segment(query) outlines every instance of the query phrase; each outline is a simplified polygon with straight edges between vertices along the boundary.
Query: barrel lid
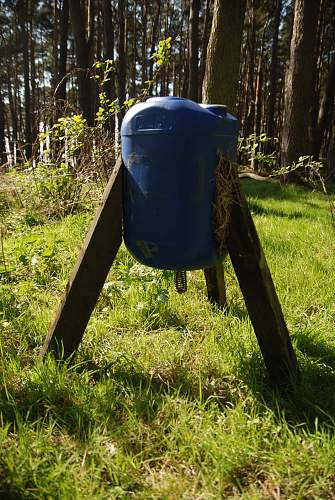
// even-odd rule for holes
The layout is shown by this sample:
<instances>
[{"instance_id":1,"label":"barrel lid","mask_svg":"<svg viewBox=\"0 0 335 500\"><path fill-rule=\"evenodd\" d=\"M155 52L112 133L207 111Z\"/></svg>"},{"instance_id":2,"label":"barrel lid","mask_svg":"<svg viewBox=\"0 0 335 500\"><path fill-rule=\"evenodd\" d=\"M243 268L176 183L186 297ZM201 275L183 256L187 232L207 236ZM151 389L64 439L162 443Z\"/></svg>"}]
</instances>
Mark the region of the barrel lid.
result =
<instances>
[{"instance_id":1,"label":"barrel lid","mask_svg":"<svg viewBox=\"0 0 335 500\"><path fill-rule=\"evenodd\" d=\"M159 102L176 101L190 101L187 99L182 97L174 96L165 96L161 97L152 97L148 98L145 102Z\"/></svg>"},{"instance_id":2,"label":"barrel lid","mask_svg":"<svg viewBox=\"0 0 335 500\"><path fill-rule=\"evenodd\" d=\"M217 115L220 116L224 117L227 116L228 109L226 105L220 104L200 104L200 106Z\"/></svg>"},{"instance_id":3,"label":"barrel lid","mask_svg":"<svg viewBox=\"0 0 335 500\"><path fill-rule=\"evenodd\" d=\"M166 97L152 97L141 103L134 105L126 114L122 122L121 131L121 136L143 135L170 134L178 134L194 136L228 133L229 131L225 132L226 127L231 120L236 121L236 119L228 113L226 106L214 104L201 105L191 100L175 96L168 96Z\"/></svg>"}]
</instances>

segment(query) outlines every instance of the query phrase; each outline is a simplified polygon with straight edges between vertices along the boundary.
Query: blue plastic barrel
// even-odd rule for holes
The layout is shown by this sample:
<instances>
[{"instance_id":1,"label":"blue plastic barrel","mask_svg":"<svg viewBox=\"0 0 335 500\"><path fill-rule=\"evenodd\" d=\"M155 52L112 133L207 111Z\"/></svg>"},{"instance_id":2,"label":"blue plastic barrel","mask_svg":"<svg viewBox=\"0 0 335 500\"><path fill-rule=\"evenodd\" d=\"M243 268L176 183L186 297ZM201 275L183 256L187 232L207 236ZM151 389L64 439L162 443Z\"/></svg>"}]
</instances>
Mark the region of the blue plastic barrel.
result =
<instances>
[{"instance_id":1,"label":"blue plastic barrel","mask_svg":"<svg viewBox=\"0 0 335 500\"><path fill-rule=\"evenodd\" d=\"M124 219L124 240L129 251L138 261L146 265L160 269L183 270L199 269L214 266L220 259L218 255L213 232L213 219L212 215L215 190L214 172L217 164L217 150L221 149L225 154L234 159L236 154L237 140L239 126L237 121L224 107L211 105L200 105L186 99L174 97L150 98L149 100L134 106L126 113L121 127L122 145L122 155L125 166Z\"/></svg>"}]
</instances>

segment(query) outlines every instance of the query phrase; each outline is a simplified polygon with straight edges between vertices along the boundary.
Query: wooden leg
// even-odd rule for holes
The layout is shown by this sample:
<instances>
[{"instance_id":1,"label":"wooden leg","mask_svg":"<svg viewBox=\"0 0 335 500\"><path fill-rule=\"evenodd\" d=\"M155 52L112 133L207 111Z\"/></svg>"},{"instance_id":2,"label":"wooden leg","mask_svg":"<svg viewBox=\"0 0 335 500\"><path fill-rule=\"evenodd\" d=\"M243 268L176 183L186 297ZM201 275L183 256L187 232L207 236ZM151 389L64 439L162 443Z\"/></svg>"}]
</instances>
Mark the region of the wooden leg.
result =
<instances>
[{"instance_id":1,"label":"wooden leg","mask_svg":"<svg viewBox=\"0 0 335 500\"><path fill-rule=\"evenodd\" d=\"M234 193L228 234L227 247L246 305L267 368L271 379L278 386L295 385L298 378L298 370L296 357L291 342L280 304L266 260L259 240L258 235L238 179L236 174L234 180Z\"/></svg>"},{"instance_id":2,"label":"wooden leg","mask_svg":"<svg viewBox=\"0 0 335 500\"><path fill-rule=\"evenodd\" d=\"M108 273L117 253L122 241L122 172L123 166L121 158L119 158L105 191L102 204L97 213L86 238L71 277L67 285L64 297L55 320L47 336L40 354L44 356L48 351L54 352L58 358L62 356L68 357L76 350L83 336L86 327Z\"/></svg>"},{"instance_id":3,"label":"wooden leg","mask_svg":"<svg viewBox=\"0 0 335 500\"><path fill-rule=\"evenodd\" d=\"M224 273L224 268L222 263L210 268L204 269L204 273L206 282L208 299L211 303L216 305L221 308L225 308L227 305L226 291Z\"/></svg>"}]
</instances>

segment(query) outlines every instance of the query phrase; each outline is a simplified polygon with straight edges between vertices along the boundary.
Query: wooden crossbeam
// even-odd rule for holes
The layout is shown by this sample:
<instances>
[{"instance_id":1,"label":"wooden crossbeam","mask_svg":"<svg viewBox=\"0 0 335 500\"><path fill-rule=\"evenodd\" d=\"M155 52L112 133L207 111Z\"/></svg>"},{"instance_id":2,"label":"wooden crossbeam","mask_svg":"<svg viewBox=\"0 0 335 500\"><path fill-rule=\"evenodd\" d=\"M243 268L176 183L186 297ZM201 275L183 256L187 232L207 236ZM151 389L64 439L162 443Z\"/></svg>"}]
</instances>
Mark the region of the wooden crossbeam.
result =
<instances>
[{"instance_id":1,"label":"wooden crossbeam","mask_svg":"<svg viewBox=\"0 0 335 500\"><path fill-rule=\"evenodd\" d=\"M55 353L57 358L70 356L78 347L109 271L112 265L122 241L122 176L123 164L120 156L117 162L105 190L102 203L97 212L86 238L71 277L67 285L65 294L54 322L47 336L41 351L43 357L49 350Z\"/></svg>"}]
</instances>

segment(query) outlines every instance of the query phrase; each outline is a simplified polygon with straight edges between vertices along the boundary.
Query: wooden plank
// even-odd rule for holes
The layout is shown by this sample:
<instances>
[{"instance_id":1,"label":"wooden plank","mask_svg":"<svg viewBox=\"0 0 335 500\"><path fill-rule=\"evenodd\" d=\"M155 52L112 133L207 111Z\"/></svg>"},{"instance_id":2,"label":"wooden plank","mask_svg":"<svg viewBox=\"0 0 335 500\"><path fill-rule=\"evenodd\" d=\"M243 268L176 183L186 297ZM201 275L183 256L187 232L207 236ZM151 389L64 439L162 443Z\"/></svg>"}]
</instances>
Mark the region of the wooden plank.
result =
<instances>
[{"instance_id":1,"label":"wooden plank","mask_svg":"<svg viewBox=\"0 0 335 500\"><path fill-rule=\"evenodd\" d=\"M299 378L297 362L282 311L269 268L260 243L259 238L236 172L233 175L233 201L231 211L231 217L228 230L227 247L246 305L263 357L271 379L277 386L294 386Z\"/></svg>"},{"instance_id":2,"label":"wooden plank","mask_svg":"<svg viewBox=\"0 0 335 500\"><path fill-rule=\"evenodd\" d=\"M210 268L204 269L204 272L206 283L208 300L213 304L223 309L227 307L226 286L225 287L224 269L223 264L220 263L215 266Z\"/></svg>"},{"instance_id":3,"label":"wooden plank","mask_svg":"<svg viewBox=\"0 0 335 500\"><path fill-rule=\"evenodd\" d=\"M42 357L49 351L54 352L58 358L70 356L77 348L83 336L86 327L108 273L117 253L122 241L122 178L123 164L121 158L119 158L105 190L102 203L98 210L85 240L84 244L66 288L65 294L54 322L48 333L41 352Z\"/></svg>"}]
</instances>

